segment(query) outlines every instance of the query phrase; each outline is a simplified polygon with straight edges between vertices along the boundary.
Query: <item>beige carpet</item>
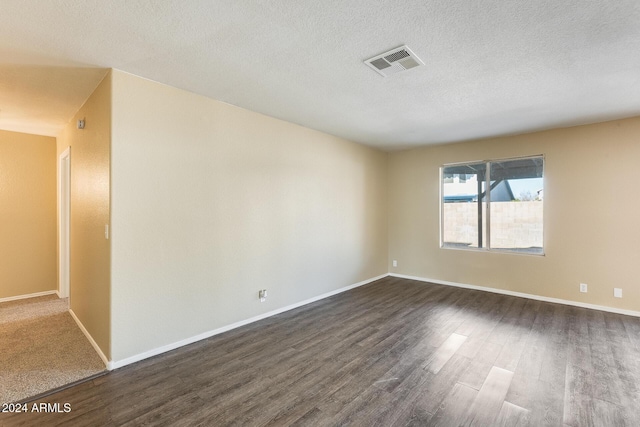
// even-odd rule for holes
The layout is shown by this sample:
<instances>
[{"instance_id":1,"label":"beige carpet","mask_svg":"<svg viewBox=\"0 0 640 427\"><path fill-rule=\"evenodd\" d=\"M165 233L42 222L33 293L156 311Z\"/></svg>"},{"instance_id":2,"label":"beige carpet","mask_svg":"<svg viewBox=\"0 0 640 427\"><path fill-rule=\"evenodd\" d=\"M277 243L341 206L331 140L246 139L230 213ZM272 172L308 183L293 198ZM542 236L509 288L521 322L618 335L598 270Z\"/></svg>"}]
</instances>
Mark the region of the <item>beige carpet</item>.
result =
<instances>
[{"instance_id":1,"label":"beige carpet","mask_svg":"<svg viewBox=\"0 0 640 427\"><path fill-rule=\"evenodd\" d=\"M68 312L68 301L54 296L46 296L15 301L0 303L0 403L18 402L105 371L105 365Z\"/></svg>"}]
</instances>

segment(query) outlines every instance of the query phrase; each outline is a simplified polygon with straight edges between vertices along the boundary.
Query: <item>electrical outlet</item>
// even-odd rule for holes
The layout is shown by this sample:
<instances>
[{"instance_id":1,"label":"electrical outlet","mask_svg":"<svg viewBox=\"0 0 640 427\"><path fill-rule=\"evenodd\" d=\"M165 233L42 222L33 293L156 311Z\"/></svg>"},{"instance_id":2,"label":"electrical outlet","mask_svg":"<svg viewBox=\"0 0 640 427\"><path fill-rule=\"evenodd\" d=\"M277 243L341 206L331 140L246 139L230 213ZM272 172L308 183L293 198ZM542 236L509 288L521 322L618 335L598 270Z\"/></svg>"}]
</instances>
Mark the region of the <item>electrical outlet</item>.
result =
<instances>
[{"instance_id":1,"label":"electrical outlet","mask_svg":"<svg viewBox=\"0 0 640 427\"><path fill-rule=\"evenodd\" d=\"M583 283L580 283L580 292L583 293L587 293L588 289L588 288L587 284Z\"/></svg>"},{"instance_id":2,"label":"electrical outlet","mask_svg":"<svg viewBox=\"0 0 640 427\"><path fill-rule=\"evenodd\" d=\"M393 260L392 263L393 267L397 267L398 265L397 260Z\"/></svg>"},{"instance_id":3,"label":"electrical outlet","mask_svg":"<svg viewBox=\"0 0 640 427\"><path fill-rule=\"evenodd\" d=\"M259 296L260 302L264 302L266 300L267 296L267 290L265 289L259 291Z\"/></svg>"},{"instance_id":4,"label":"electrical outlet","mask_svg":"<svg viewBox=\"0 0 640 427\"><path fill-rule=\"evenodd\" d=\"M622 289L620 288L614 288L614 297L618 298L622 298Z\"/></svg>"}]
</instances>

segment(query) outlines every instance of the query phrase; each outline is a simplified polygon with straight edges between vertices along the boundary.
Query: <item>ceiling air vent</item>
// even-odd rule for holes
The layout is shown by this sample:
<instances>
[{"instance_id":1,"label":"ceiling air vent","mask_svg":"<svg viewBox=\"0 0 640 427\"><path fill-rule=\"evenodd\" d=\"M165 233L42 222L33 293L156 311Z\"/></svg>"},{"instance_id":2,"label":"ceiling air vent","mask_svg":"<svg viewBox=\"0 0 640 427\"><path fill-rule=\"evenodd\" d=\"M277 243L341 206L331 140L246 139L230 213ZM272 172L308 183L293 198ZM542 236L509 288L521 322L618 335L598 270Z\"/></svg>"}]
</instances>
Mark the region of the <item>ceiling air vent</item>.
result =
<instances>
[{"instance_id":1,"label":"ceiling air vent","mask_svg":"<svg viewBox=\"0 0 640 427\"><path fill-rule=\"evenodd\" d=\"M406 46L402 46L379 55L364 61L367 65L383 76L387 76L425 64Z\"/></svg>"}]
</instances>

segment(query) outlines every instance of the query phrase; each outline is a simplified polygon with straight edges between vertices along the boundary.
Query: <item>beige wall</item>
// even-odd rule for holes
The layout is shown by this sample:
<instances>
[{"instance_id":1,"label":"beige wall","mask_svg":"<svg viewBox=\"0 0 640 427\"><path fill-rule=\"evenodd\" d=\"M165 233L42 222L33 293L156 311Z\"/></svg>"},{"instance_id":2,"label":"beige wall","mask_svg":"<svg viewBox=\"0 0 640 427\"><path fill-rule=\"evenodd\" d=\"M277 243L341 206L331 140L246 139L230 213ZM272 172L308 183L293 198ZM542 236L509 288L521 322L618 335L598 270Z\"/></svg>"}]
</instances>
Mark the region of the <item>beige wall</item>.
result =
<instances>
[{"instance_id":1,"label":"beige wall","mask_svg":"<svg viewBox=\"0 0 640 427\"><path fill-rule=\"evenodd\" d=\"M636 215L640 206L640 180L637 172L637 163L640 158L640 117L604 123L501 138L422 148L389 154L389 260L398 259L398 268L389 266L390 272L427 278L502 289L624 309L640 310L640 281L638 277L638 261L640 257L640 221ZM545 256L535 256L439 249L439 167L445 163L534 155L545 154L544 227ZM613 298L613 287L622 287L624 299ZM580 282L589 284L589 293L583 294L578 292Z\"/></svg>"},{"instance_id":2,"label":"beige wall","mask_svg":"<svg viewBox=\"0 0 640 427\"><path fill-rule=\"evenodd\" d=\"M56 240L56 138L4 131L0 131L0 298L12 297L47 291L57 290Z\"/></svg>"},{"instance_id":3,"label":"beige wall","mask_svg":"<svg viewBox=\"0 0 640 427\"><path fill-rule=\"evenodd\" d=\"M113 357L116 361L329 292L387 272L387 246L386 153L117 71L113 72L112 194L112 285ZM258 301L259 289L268 289L269 298L263 304Z\"/></svg>"},{"instance_id":4,"label":"beige wall","mask_svg":"<svg viewBox=\"0 0 640 427\"><path fill-rule=\"evenodd\" d=\"M111 112L111 78L108 74L98 87L57 138L58 156L67 148L71 146L70 257L70 307L108 358L110 353L110 241L105 239L104 226L110 222L110 166ZM86 119L86 126L84 130L77 129L77 120L82 118Z\"/></svg>"}]
</instances>

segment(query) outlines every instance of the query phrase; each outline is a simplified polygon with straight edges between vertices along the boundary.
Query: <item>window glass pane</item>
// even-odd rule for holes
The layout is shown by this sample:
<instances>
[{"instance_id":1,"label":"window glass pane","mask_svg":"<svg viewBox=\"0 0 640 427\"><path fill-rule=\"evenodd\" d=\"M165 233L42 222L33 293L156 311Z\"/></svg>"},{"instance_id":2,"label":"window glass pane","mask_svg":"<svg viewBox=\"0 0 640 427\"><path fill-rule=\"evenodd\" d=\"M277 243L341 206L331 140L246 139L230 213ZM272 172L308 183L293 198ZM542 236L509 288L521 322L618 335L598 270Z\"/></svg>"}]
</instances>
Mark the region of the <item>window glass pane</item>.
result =
<instances>
[{"instance_id":1,"label":"window glass pane","mask_svg":"<svg viewBox=\"0 0 640 427\"><path fill-rule=\"evenodd\" d=\"M486 188L486 163L478 163L474 164L443 166L443 196L442 205L443 209L442 238L444 247L484 247L486 240L486 203L484 203L484 192Z\"/></svg>"},{"instance_id":2,"label":"window glass pane","mask_svg":"<svg viewBox=\"0 0 640 427\"><path fill-rule=\"evenodd\" d=\"M543 254L543 160L541 156L536 158L490 162L491 191L490 204L490 243L491 249Z\"/></svg>"}]
</instances>

